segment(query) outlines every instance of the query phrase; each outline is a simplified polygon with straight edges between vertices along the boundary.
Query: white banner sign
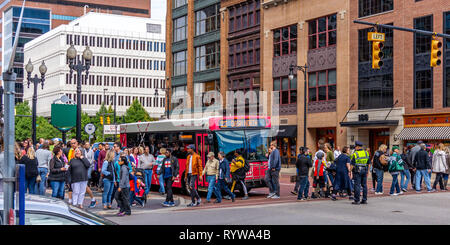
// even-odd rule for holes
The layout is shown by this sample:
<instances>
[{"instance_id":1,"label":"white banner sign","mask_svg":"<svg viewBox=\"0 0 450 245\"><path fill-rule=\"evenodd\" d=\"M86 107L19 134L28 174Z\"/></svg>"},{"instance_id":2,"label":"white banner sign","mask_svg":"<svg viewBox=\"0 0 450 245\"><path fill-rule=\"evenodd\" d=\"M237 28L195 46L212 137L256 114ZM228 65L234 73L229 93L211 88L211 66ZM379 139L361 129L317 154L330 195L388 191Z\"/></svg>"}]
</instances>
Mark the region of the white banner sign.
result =
<instances>
[{"instance_id":1,"label":"white banner sign","mask_svg":"<svg viewBox=\"0 0 450 245\"><path fill-rule=\"evenodd\" d=\"M105 125L103 126L104 130L104 134L107 135L115 134L117 134L115 133L120 134L120 125Z\"/></svg>"}]
</instances>

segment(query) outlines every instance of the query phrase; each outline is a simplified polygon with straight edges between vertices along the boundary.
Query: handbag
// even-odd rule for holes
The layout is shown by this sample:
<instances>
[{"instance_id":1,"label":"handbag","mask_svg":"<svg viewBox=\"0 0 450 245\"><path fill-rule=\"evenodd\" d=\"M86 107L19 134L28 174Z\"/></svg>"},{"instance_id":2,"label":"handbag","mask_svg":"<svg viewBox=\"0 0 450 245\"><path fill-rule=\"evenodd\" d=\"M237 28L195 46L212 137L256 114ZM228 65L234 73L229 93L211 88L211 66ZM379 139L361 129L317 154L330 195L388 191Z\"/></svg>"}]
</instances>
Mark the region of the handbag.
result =
<instances>
[{"instance_id":1,"label":"handbag","mask_svg":"<svg viewBox=\"0 0 450 245\"><path fill-rule=\"evenodd\" d=\"M36 182L39 183L42 181L41 177L39 174L36 178Z\"/></svg>"}]
</instances>

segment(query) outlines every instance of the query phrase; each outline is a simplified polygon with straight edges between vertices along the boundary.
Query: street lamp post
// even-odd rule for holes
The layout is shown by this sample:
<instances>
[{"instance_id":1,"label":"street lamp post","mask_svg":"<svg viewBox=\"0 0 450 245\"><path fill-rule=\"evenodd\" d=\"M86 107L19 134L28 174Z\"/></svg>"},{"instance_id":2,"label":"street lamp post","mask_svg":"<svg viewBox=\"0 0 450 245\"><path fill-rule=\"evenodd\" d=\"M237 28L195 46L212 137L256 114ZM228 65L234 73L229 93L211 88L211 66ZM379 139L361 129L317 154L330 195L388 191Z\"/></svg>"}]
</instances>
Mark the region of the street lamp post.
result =
<instances>
[{"instance_id":1,"label":"street lamp post","mask_svg":"<svg viewBox=\"0 0 450 245\"><path fill-rule=\"evenodd\" d=\"M40 82L43 90L45 79L45 73L47 72L47 68L43 60L42 63L39 68L39 71L41 75L40 79L36 73L33 78L32 78L31 74L34 68L32 64L31 59L30 58L28 63L25 67L25 69L27 73L27 77L28 83L27 81L28 88L30 87L30 83L33 83L34 87L34 89L32 101L32 137L33 145L36 144L36 118L37 96L37 88L39 84Z\"/></svg>"},{"instance_id":2,"label":"street lamp post","mask_svg":"<svg viewBox=\"0 0 450 245\"><path fill-rule=\"evenodd\" d=\"M89 72L90 64L92 57L92 52L87 45L82 56L85 64L84 65L80 59L75 60L77 56L77 52L72 43L67 52L67 57L69 61L69 65L70 71L69 79L71 80L74 69L77 73L77 106L76 129L76 139L81 142L81 82L82 72L85 71L86 75L85 79L87 79Z\"/></svg>"},{"instance_id":3,"label":"street lamp post","mask_svg":"<svg viewBox=\"0 0 450 245\"><path fill-rule=\"evenodd\" d=\"M294 69L296 69L302 71L304 76L304 147L307 147L306 138L307 140L306 132L307 134L307 69L308 67L306 63L304 66L300 66L290 65L289 70L289 77L288 75L289 80L293 80L294 78Z\"/></svg>"}]
</instances>

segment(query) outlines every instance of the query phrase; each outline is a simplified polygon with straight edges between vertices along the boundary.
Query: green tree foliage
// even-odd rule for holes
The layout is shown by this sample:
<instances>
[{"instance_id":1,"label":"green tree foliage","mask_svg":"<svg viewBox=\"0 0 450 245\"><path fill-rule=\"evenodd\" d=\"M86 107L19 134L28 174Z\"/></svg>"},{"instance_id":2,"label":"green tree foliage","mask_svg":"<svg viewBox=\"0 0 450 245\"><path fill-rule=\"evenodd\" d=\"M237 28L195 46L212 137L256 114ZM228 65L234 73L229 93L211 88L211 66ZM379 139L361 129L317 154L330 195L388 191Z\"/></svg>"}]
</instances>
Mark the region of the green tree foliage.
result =
<instances>
[{"instance_id":1,"label":"green tree foliage","mask_svg":"<svg viewBox=\"0 0 450 245\"><path fill-rule=\"evenodd\" d=\"M127 110L124 116L124 119L125 123L132 123L141 121L142 122L147 121L151 121L152 120L149 115L147 111L144 108L139 102L137 99L133 101L131 105Z\"/></svg>"},{"instance_id":2,"label":"green tree foliage","mask_svg":"<svg viewBox=\"0 0 450 245\"><path fill-rule=\"evenodd\" d=\"M37 117L37 127L36 131L37 135L37 139L42 138L47 139L51 139L57 137L57 138L61 138L61 132L54 127L53 127L47 119L43 117Z\"/></svg>"},{"instance_id":3,"label":"green tree foliage","mask_svg":"<svg viewBox=\"0 0 450 245\"><path fill-rule=\"evenodd\" d=\"M17 141L22 141L26 139L31 138L32 130L32 118L30 117L22 117L18 115L30 115L32 114L31 109L27 101L22 102L24 103L20 103L16 105L15 110L16 108L15 127L15 137Z\"/></svg>"}]
</instances>

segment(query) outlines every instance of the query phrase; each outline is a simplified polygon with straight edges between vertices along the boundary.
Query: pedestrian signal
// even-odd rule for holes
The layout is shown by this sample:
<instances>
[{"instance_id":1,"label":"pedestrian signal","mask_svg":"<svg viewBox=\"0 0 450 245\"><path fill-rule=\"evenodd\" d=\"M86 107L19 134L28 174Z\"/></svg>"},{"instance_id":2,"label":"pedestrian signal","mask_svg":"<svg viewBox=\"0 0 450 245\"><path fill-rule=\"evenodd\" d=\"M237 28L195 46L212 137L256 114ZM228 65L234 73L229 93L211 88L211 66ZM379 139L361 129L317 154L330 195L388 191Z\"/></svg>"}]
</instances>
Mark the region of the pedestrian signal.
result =
<instances>
[{"instance_id":1,"label":"pedestrian signal","mask_svg":"<svg viewBox=\"0 0 450 245\"><path fill-rule=\"evenodd\" d=\"M372 68L375 69L379 69L382 67L383 63L383 62L381 59L383 58L384 54L382 51L382 50L384 46L383 42L377 41L373 41L372 46Z\"/></svg>"},{"instance_id":2,"label":"pedestrian signal","mask_svg":"<svg viewBox=\"0 0 450 245\"><path fill-rule=\"evenodd\" d=\"M439 41L434 39L434 36L433 39L431 43L431 51L430 66L433 67L439 66L441 64L441 60L438 58L440 57L442 53L440 49L442 46L442 42Z\"/></svg>"}]
</instances>

